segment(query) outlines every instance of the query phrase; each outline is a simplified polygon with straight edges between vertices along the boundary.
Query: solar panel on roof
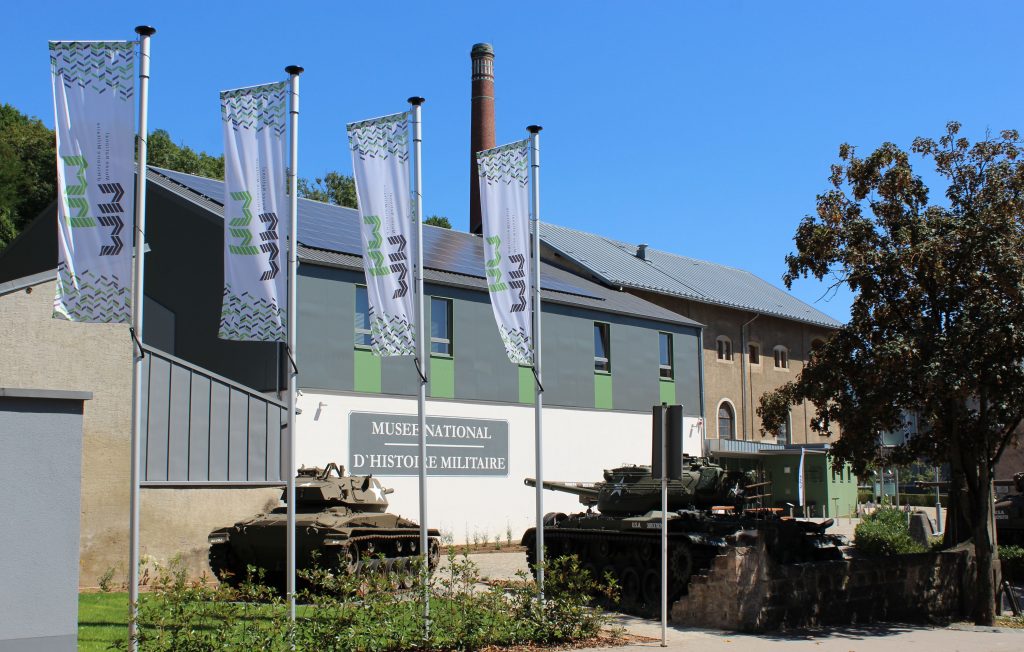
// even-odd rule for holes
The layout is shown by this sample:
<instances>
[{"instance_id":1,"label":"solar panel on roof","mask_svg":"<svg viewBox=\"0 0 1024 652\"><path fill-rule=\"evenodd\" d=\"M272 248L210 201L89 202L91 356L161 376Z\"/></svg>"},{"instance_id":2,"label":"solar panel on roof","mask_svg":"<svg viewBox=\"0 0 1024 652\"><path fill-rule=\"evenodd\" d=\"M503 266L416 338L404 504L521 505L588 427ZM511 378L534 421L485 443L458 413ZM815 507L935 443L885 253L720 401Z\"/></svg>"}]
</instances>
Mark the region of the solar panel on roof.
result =
<instances>
[{"instance_id":1,"label":"solar panel on roof","mask_svg":"<svg viewBox=\"0 0 1024 652\"><path fill-rule=\"evenodd\" d=\"M299 218L297 227L299 242L308 247L362 256L362 248L357 210L300 198L298 202ZM482 240L469 234L426 226L424 230L424 256L426 267L482 279L484 266ZM174 171L155 168L158 173L220 204L224 204L224 182ZM542 272L541 288L600 300L599 296L585 289Z\"/></svg>"}]
</instances>

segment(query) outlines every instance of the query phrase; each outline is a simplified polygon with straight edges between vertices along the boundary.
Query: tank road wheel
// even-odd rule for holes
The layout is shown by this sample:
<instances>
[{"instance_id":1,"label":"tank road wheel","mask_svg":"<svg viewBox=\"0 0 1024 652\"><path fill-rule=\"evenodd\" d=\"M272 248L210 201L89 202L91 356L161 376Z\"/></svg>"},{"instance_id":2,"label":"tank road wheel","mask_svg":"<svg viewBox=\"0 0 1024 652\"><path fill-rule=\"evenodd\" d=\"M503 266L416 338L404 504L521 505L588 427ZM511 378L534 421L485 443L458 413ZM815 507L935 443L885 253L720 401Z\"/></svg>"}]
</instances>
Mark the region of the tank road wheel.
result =
<instances>
[{"instance_id":1,"label":"tank road wheel","mask_svg":"<svg viewBox=\"0 0 1024 652\"><path fill-rule=\"evenodd\" d=\"M341 558L341 566L339 570L351 575L358 573L360 561L360 551L357 543L349 543Z\"/></svg>"},{"instance_id":2,"label":"tank road wheel","mask_svg":"<svg viewBox=\"0 0 1024 652\"><path fill-rule=\"evenodd\" d=\"M428 566L431 571L436 567L440 558L440 546L437 539L430 539L428 543Z\"/></svg>"},{"instance_id":3,"label":"tank road wheel","mask_svg":"<svg viewBox=\"0 0 1024 652\"><path fill-rule=\"evenodd\" d=\"M644 612L649 615L656 612L661 603L661 577L660 572L652 568L648 568L644 572L642 580L642 593L644 605Z\"/></svg>"},{"instance_id":4,"label":"tank road wheel","mask_svg":"<svg viewBox=\"0 0 1024 652\"><path fill-rule=\"evenodd\" d=\"M244 572L237 560L229 544L225 542L211 545L209 553L209 565L214 575L220 582L230 586L237 587L245 580Z\"/></svg>"},{"instance_id":5,"label":"tank road wheel","mask_svg":"<svg viewBox=\"0 0 1024 652\"><path fill-rule=\"evenodd\" d=\"M619 577L620 587L620 595L619 604L624 611L631 612L636 608L641 596L641 579L635 567L629 566L623 569Z\"/></svg>"},{"instance_id":6,"label":"tank road wheel","mask_svg":"<svg viewBox=\"0 0 1024 652\"><path fill-rule=\"evenodd\" d=\"M597 566L602 566L612 561L612 547L606 539L602 539L592 543L589 547L589 555Z\"/></svg>"},{"instance_id":7,"label":"tank road wheel","mask_svg":"<svg viewBox=\"0 0 1024 652\"><path fill-rule=\"evenodd\" d=\"M399 588L407 590L413 588L415 581L414 573L410 567L409 557L402 557L395 560L394 569L398 582Z\"/></svg>"},{"instance_id":8,"label":"tank road wheel","mask_svg":"<svg viewBox=\"0 0 1024 652\"><path fill-rule=\"evenodd\" d=\"M694 563L693 554L689 546L682 541L674 543L670 549L668 562L670 583L669 588L670 597L679 594L685 594L694 569Z\"/></svg>"}]
</instances>

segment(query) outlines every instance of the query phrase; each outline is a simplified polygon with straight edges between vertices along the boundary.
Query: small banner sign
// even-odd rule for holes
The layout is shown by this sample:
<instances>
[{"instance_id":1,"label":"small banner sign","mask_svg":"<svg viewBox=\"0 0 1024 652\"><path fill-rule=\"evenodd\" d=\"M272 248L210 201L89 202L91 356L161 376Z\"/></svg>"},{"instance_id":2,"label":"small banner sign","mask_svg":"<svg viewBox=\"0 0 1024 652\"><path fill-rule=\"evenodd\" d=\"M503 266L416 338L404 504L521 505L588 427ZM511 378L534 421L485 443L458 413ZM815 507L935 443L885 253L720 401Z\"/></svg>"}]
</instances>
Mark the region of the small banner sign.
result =
<instances>
[{"instance_id":1,"label":"small banner sign","mask_svg":"<svg viewBox=\"0 0 1024 652\"><path fill-rule=\"evenodd\" d=\"M530 272L530 243L528 189L528 139L477 153L483 226L485 272L493 311L506 352L511 362L529 366L533 364L532 317L532 278Z\"/></svg>"},{"instance_id":2,"label":"small banner sign","mask_svg":"<svg viewBox=\"0 0 1024 652\"><path fill-rule=\"evenodd\" d=\"M135 178L134 65L134 46L133 42L49 42L55 112L58 195L58 275L53 317L79 322L130 322L131 316L133 183Z\"/></svg>"},{"instance_id":3,"label":"small banner sign","mask_svg":"<svg viewBox=\"0 0 1024 652\"><path fill-rule=\"evenodd\" d=\"M349 124L347 128L361 220L361 231L373 353L381 357L416 355L414 265L415 226L410 193L409 112Z\"/></svg>"},{"instance_id":4,"label":"small banner sign","mask_svg":"<svg viewBox=\"0 0 1024 652\"><path fill-rule=\"evenodd\" d=\"M509 473L509 429L507 421L448 417L427 417L427 473L431 476L507 477ZM372 474L380 476L418 476L419 462L419 430L416 415L408 415L362 412L351 412L349 419L349 472L356 474Z\"/></svg>"},{"instance_id":5,"label":"small banner sign","mask_svg":"<svg viewBox=\"0 0 1024 652\"><path fill-rule=\"evenodd\" d=\"M286 201L286 173L284 159L284 148L287 126L287 81L223 92L220 96L225 145L224 250L224 288L219 334L220 339L246 341L287 341L287 286L286 243L280 234L288 220L282 211Z\"/></svg>"}]
</instances>

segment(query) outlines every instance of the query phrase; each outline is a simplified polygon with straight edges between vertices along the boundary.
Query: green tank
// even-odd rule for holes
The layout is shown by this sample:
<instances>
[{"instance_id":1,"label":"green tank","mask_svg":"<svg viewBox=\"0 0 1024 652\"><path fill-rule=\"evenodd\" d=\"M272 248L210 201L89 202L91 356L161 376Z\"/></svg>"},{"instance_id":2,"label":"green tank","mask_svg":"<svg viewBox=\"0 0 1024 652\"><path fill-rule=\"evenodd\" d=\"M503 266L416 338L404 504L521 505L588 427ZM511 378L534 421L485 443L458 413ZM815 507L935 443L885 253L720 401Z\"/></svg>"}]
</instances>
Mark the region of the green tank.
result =
<instances>
[{"instance_id":1,"label":"green tank","mask_svg":"<svg viewBox=\"0 0 1024 652\"><path fill-rule=\"evenodd\" d=\"M727 470L704 459L687 458L681 479L668 482L668 543L669 601L674 601L686 593L692 575L708 568L713 558L744 537L744 532L757 531L763 536L770 555L779 563L843 559L841 547L847 543L843 537L824 534L833 523L832 519L819 523L783 517L775 510L760 507L770 482L758 482L754 474ZM661 481L652 477L650 466L628 465L604 471L603 482L543 482L544 488L576 495L588 510L577 514L548 513L544 519L544 542L548 559L574 554L595 579L609 574L616 579L620 590L619 610L647 616L660 606L661 566ZM536 528L528 529L522 539L531 567L535 562ZM527 477L525 484L536 487L536 481Z\"/></svg>"},{"instance_id":2,"label":"green tank","mask_svg":"<svg viewBox=\"0 0 1024 652\"><path fill-rule=\"evenodd\" d=\"M296 478L296 565L299 570L312 568L314 564L347 573L376 572L394 573L411 583L411 575L405 572L411 559L420 555L419 524L388 512L387 496L393 489L383 487L376 477L347 475L343 467L331 462L326 468L300 468ZM214 574L222 581L237 585L245 578L248 565L263 569L266 583L279 587L284 586L287 514L285 505L271 511L211 532L209 536L209 563ZM430 528L428 559L432 569L439 559L439 531Z\"/></svg>"}]
</instances>

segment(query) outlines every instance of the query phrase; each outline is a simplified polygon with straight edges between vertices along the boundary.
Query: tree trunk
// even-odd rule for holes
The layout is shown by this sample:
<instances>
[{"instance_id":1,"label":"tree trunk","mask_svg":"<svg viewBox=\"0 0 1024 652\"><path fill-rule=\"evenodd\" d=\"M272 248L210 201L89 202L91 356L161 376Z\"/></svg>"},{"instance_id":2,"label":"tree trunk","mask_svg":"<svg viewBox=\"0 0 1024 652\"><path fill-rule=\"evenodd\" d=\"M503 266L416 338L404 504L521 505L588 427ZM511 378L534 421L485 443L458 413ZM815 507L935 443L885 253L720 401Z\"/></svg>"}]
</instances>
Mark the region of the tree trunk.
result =
<instances>
[{"instance_id":1,"label":"tree trunk","mask_svg":"<svg viewBox=\"0 0 1024 652\"><path fill-rule=\"evenodd\" d=\"M976 498L974 508L974 539L977 568L977 586L975 622L979 625L990 626L994 625L996 613L995 594L999 580L998 555L995 541L993 523L994 509L991 472L986 459L979 467L977 491L972 492Z\"/></svg>"},{"instance_id":2,"label":"tree trunk","mask_svg":"<svg viewBox=\"0 0 1024 652\"><path fill-rule=\"evenodd\" d=\"M973 510L967 489L966 478L958 455L951 455L949 459L951 473L948 493L946 519L943 542L943 547L950 548L969 540L973 533L971 514Z\"/></svg>"}]
</instances>

